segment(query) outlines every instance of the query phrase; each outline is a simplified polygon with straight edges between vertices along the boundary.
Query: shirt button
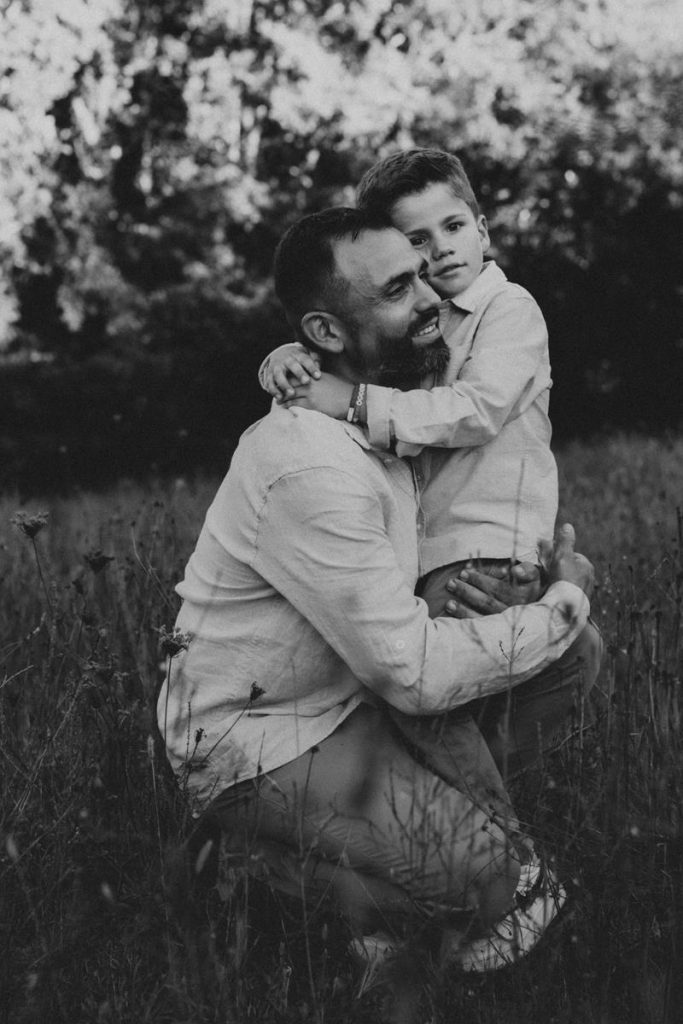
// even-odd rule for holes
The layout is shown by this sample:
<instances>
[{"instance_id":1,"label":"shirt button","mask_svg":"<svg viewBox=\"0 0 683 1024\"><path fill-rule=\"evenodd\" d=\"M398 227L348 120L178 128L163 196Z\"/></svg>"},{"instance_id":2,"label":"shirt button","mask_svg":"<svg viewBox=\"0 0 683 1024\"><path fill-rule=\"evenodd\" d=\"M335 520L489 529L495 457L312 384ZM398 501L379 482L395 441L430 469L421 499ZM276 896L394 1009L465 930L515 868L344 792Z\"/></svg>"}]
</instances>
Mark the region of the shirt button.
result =
<instances>
[{"instance_id":1,"label":"shirt button","mask_svg":"<svg viewBox=\"0 0 683 1024\"><path fill-rule=\"evenodd\" d=\"M403 640L397 640L395 646L396 650L399 651L403 651L405 648L405 641Z\"/></svg>"}]
</instances>

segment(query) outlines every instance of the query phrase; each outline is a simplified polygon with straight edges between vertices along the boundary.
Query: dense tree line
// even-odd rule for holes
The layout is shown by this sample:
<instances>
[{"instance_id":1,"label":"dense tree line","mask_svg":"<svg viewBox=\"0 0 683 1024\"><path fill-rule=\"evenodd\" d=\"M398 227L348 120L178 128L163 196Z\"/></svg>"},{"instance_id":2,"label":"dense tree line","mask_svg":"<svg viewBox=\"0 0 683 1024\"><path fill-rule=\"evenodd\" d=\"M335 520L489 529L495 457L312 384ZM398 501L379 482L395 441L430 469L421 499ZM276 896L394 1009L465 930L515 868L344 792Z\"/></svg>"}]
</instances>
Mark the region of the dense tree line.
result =
<instances>
[{"instance_id":1,"label":"dense tree line","mask_svg":"<svg viewBox=\"0 0 683 1024\"><path fill-rule=\"evenodd\" d=\"M552 415L559 436L613 425L661 427L678 423L683 363L681 318L681 0L339 0L72 0L5 0L0 16L0 382L0 472L2 479L44 484L150 469L181 471L190 465L223 466L239 431L268 407L254 381L261 356L283 336L283 325L268 283L273 246L286 225L306 211L353 199L353 184L378 155L413 144L435 144L457 152L467 165L491 225L497 256L511 277L533 290L549 321L555 378Z\"/></svg>"}]
</instances>

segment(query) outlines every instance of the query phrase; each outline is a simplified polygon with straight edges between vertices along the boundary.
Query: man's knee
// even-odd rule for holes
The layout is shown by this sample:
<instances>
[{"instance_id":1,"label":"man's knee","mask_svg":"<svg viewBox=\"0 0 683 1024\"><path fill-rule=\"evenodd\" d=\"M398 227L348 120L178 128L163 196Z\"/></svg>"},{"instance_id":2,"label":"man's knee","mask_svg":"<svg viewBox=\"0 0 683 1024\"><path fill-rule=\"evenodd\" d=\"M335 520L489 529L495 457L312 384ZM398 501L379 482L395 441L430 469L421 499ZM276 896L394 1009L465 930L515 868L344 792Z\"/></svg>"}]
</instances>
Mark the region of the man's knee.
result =
<instances>
[{"instance_id":1,"label":"man's knee","mask_svg":"<svg viewBox=\"0 0 683 1024\"><path fill-rule=\"evenodd\" d=\"M503 829L482 812L477 812L469 844L456 839L455 845L458 850L458 867L455 873L457 880L449 895L451 904L474 913L473 934L486 932L509 911L519 881L520 863L513 844Z\"/></svg>"},{"instance_id":2,"label":"man's knee","mask_svg":"<svg viewBox=\"0 0 683 1024\"><path fill-rule=\"evenodd\" d=\"M487 931L508 912L513 902L514 895L519 881L520 864L509 840L497 826L489 825L489 833L491 838L487 863L476 879L478 900L476 914L477 921L483 931Z\"/></svg>"}]
</instances>

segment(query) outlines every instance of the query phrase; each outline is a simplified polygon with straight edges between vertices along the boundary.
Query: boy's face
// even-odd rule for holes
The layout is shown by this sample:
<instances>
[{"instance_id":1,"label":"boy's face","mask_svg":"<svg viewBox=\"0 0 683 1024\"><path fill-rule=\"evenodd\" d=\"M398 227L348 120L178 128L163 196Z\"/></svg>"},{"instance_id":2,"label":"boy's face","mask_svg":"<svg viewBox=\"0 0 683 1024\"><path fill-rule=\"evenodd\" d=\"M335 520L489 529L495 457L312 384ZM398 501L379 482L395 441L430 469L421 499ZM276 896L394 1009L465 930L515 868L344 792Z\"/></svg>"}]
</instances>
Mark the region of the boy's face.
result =
<instances>
[{"instance_id":1,"label":"boy's face","mask_svg":"<svg viewBox=\"0 0 683 1024\"><path fill-rule=\"evenodd\" d=\"M441 298L452 298L462 293L478 276L482 268L484 255L490 245L486 222L483 216L476 218L464 200L455 197L447 183L435 183L427 186L423 191L402 197L392 208L391 217L393 224L406 235L413 246L428 261L428 281Z\"/></svg>"}]
</instances>

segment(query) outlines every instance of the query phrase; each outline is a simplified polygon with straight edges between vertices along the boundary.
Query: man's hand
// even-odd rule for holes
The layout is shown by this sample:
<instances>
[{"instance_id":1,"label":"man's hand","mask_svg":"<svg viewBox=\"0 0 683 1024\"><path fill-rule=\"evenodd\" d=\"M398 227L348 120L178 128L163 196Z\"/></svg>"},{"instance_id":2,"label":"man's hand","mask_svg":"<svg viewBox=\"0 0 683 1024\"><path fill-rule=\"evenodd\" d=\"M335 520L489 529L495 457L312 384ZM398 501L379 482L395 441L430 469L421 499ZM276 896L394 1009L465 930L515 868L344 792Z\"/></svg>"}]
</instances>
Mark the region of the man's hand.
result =
<instances>
[{"instance_id":1,"label":"man's hand","mask_svg":"<svg viewBox=\"0 0 683 1024\"><path fill-rule=\"evenodd\" d=\"M467 618L496 613L514 605L524 605L538 600L542 590L539 567L531 563L519 563L512 566L500 566L490 567L485 573L474 568L463 569L458 578L451 578L446 587L453 593L454 598L446 604L446 612L450 617Z\"/></svg>"},{"instance_id":2,"label":"man's hand","mask_svg":"<svg viewBox=\"0 0 683 1024\"><path fill-rule=\"evenodd\" d=\"M345 419L349 408L353 391L353 385L327 373L320 373L318 380L312 381L305 385L298 385L292 389L292 396L278 400L280 404L288 408L293 406L309 409L323 413L336 419Z\"/></svg>"},{"instance_id":3,"label":"man's hand","mask_svg":"<svg viewBox=\"0 0 683 1024\"><path fill-rule=\"evenodd\" d=\"M264 373L263 385L266 391L279 401L295 396L295 390L298 385L306 385L312 380L320 379L319 358L315 353L310 353L295 345L287 345L275 350L269 357Z\"/></svg>"},{"instance_id":4,"label":"man's hand","mask_svg":"<svg viewBox=\"0 0 683 1024\"><path fill-rule=\"evenodd\" d=\"M542 563L546 566L549 583L565 580L579 586L590 599L594 584L594 570L592 565L585 556L574 552L575 538L575 531L571 524L565 523L558 529L553 548L546 542L542 541L540 545Z\"/></svg>"},{"instance_id":5,"label":"man's hand","mask_svg":"<svg viewBox=\"0 0 683 1024\"><path fill-rule=\"evenodd\" d=\"M527 604L537 600L541 593L541 582L538 567L528 563L521 563L510 568L500 567L485 574L474 569L464 570L459 577L449 580L448 588L453 594L453 599L447 603L445 611L450 617L465 618L498 613L513 605ZM541 560L546 570L549 584L563 579L578 586L590 597L594 586L594 569L588 559L574 551L575 533L571 524L565 524L558 529L554 545L547 541L539 541Z\"/></svg>"}]
</instances>

